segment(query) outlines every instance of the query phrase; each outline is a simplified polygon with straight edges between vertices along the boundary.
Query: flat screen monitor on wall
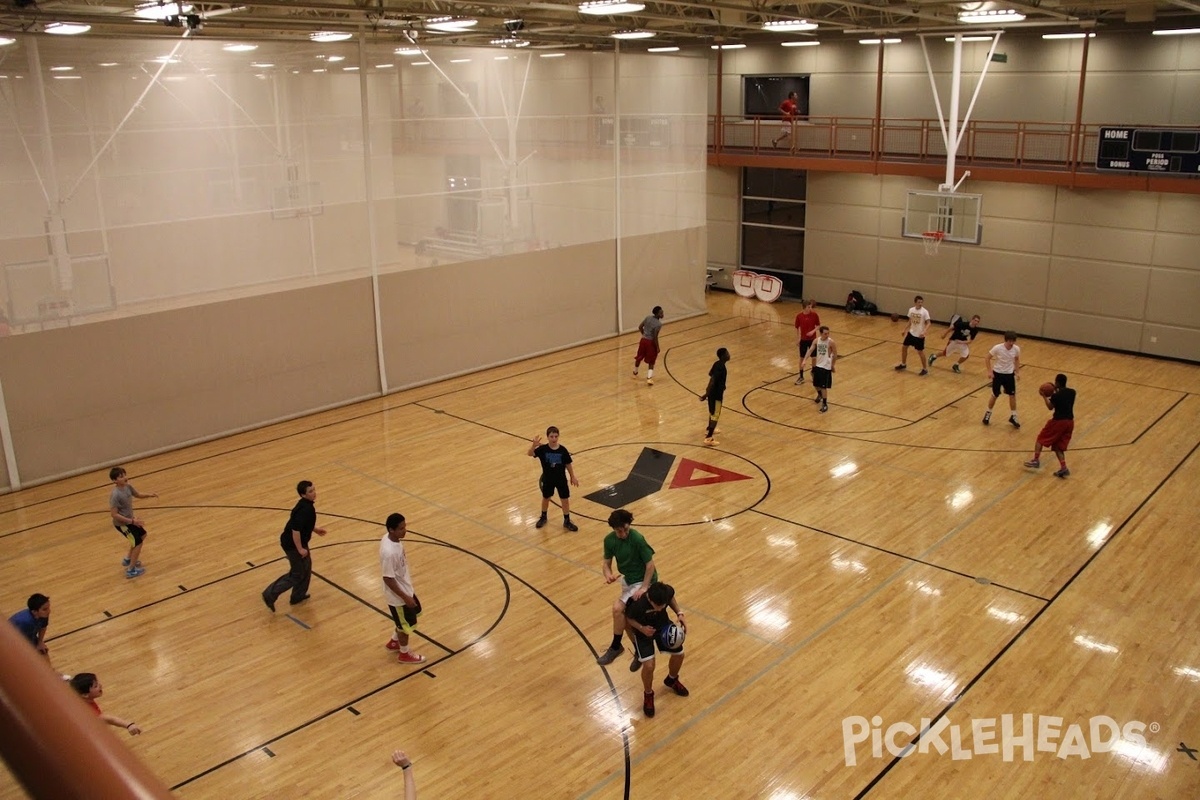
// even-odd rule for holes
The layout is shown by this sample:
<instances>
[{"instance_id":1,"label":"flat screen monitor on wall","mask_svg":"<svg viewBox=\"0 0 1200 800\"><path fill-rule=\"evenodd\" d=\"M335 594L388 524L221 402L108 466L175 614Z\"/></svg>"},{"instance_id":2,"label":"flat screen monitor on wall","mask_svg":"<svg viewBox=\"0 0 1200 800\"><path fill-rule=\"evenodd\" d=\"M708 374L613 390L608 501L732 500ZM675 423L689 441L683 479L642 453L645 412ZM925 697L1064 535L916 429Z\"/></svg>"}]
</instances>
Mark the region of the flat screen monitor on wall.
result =
<instances>
[{"instance_id":1,"label":"flat screen monitor on wall","mask_svg":"<svg viewBox=\"0 0 1200 800\"><path fill-rule=\"evenodd\" d=\"M797 93L797 103L800 118L806 118L809 114L809 75L760 75L758 76L744 76L743 97L743 112L744 116L771 117L780 117L779 106L792 90Z\"/></svg>"}]
</instances>

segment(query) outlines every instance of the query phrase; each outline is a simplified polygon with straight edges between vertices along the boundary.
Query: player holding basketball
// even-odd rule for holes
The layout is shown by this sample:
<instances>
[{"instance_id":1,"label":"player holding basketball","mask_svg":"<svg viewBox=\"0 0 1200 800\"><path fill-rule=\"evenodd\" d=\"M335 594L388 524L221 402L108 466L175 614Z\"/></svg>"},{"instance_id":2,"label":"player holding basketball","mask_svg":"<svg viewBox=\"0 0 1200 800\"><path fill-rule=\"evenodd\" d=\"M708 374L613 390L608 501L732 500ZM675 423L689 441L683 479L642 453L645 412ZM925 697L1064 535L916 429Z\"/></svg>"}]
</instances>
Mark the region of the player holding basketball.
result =
<instances>
[{"instance_id":1,"label":"player holding basketball","mask_svg":"<svg viewBox=\"0 0 1200 800\"><path fill-rule=\"evenodd\" d=\"M943 334L943 338L950 337L948 342L940 354L931 354L928 359L928 364L931 368L939 356L953 355L959 356L958 361L951 366L954 373L961 373L960 365L970 357L969 343L974 340L978 332L978 326L981 321L979 315L973 315L968 322L959 316L955 317L951 324Z\"/></svg>"},{"instance_id":2,"label":"player holding basketball","mask_svg":"<svg viewBox=\"0 0 1200 800\"><path fill-rule=\"evenodd\" d=\"M691 693L678 678L684 658L683 643L672 649L667 648L659 636L660 632L671 623L666 611L668 607L675 613L680 628L686 633L687 627L682 613L675 598L675 590L669 584L655 582L642 597L628 600L625 613L634 653L630 668L631 673L641 669L644 692L643 711L647 717L653 717L655 713L653 684L655 668L655 649L669 654L668 671L664 684L678 695L686 697Z\"/></svg>"},{"instance_id":3,"label":"player holding basketball","mask_svg":"<svg viewBox=\"0 0 1200 800\"><path fill-rule=\"evenodd\" d=\"M387 650L398 651L398 663L419 664L426 660L425 656L409 652L409 636L416 629L418 616L423 612L420 602L415 593L403 543L407 530L405 517L398 513L391 513L385 523L386 532L380 543L380 562L384 592L395 627L393 634L386 644Z\"/></svg>"},{"instance_id":4,"label":"player holding basketball","mask_svg":"<svg viewBox=\"0 0 1200 800\"><path fill-rule=\"evenodd\" d=\"M1068 377L1060 373L1055 378L1053 393L1042 398L1046 405L1053 413L1038 435L1032 460L1025 461L1024 466L1036 469L1040 467L1040 457L1043 447L1050 447L1058 458L1060 469L1053 473L1056 477L1063 478L1071 475L1064 458L1073 433L1074 421L1073 409L1076 397L1076 390L1067 387Z\"/></svg>"},{"instance_id":5,"label":"player holding basketball","mask_svg":"<svg viewBox=\"0 0 1200 800\"><path fill-rule=\"evenodd\" d=\"M704 444L708 446L713 446L720 444L713 439L719 421L727 379L727 371L726 364L730 359L730 352L723 347L716 351L717 360L710 369L708 386L705 393L699 399L708 403L709 417Z\"/></svg>"},{"instance_id":6,"label":"player holding basketball","mask_svg":"<svg viewBox=\"0 0 1200 800\"><path fill-rule=\"evenodd\" d=\"M925 346L925 336L930 324L930 313L923 305L923 296L917 295L914 299L914 306L909 309L908 314L909 325L902 345L901 362L893 368L897 371L904 371L907 367L907 359L909 346L913 347L916 351L921 367L920 375L927 375L928 371L925 366L924 350Z\"/></svg>"},{"instance_id":7,"label":"player holding basketball","mask_svg":"<svg viewBox=\"0 0 1200 800\"><path fill-rule=\"evenodd\" d=\"M780 141L790 136L792 132L792 126L798 111L798 105L796 101L798 96L796 92L792 91L788 95L786 99L780 103L779 108L782 119L782 123L783 127L780 135L772 140L772 146L777 148Z\"/></svg>"},{"instance_id":8,"label":"player holding basketball","mask_svg":"<svg viewBox=\"0 0 1200 800\"><path fill-rule=\"evenodd\" d=\"M606 585L620 580L621 593L612 606L613 638L611 645L597 660L598 664L604 666L612 663L623 651L622 636L626 628L625 607L630 599L640 598L658 578L653 558L654 550L640 533L631 527L634 517L627 509L616 509L609 515L608 523L612 530L605 538L602 569ZM616 573L611 569L615 558L617 569Z\"/></svg>"},{"instance_id":9,"label":"player holding basketball","mask_svg":"<svg viewBox=\"0 0 1200 800\"><path fill-rule=\"evenodd\" d=\"M1021 427L1017 417L1015 391L1020 369L1020 347L1016 345L1017 334L1007 330L1004 334L1004 343L995 345L990 349L985 361L987 373L992 382L992 395L988 403L988 408L982 421L983 425L989 425L993 407L1002 390L1009 397L1010 413L1009 423L1016 429Z\"/></svg>"},{"instance_id":10,"label":"player holding basketball","mask_svg":"<svg viewBox=\"0 0 1200 800\"><path fill-rule=\"evenodd\" d=\"M637 378L641 362L645 361L648 367L647 376L647 385L653 385L653 372L660 349L658 340L664 314L662 306L656 306L652 309L652 313L643 320L638 329L642 336L639 342L638 348L634 361L633 377Z\"/></svg>"},{"instance_id":11,"label":"player holding basketball","mask_svg":"<svg viewBox=\"0 0 1200 800\"><path fill-rule=\"evenodd\" d=\"M799 374L795 384L800 385L804 383L804 365L806 356L816 337L820 322L819 316L815 310L815 301L810 299L803 304L803 310L796 315L794 324L797 331L797 341L799 352Z\"/></svg>"},{"instance_id":12,"label":"player holding basketball","mask_svg":"<svg viewBox=\"0 0 1200 800\"><path fill-rule=\"evenodd\" d=\"M812 348L813 374L813 384L817 391L815 401L820 403L820 414L828 411L827 399L828 391L832 386L833 375L837 354L836 343L830 338L828 326L820 326L819 335Z\"/></svg>"},{"instance_id":13,"label":"player holding basketball","mask_svg":"<svg viewBox=\"0 0 1200 800\"><path fill-rule=\"evenodd\" d=\"M126 471L123 467L117 466L110 470L110 479L115 485L110 494L110 512L114 526L126 539L130 546L127 555L121 563L126 569L126 578L136 578L145 572L139 557L147 533L142 519L134 515L132 499L158 498L156 493L140 494L128 481Z\"/></svg>"},{"instance_id":14,"label":"player holding basketball","mask_svg":"<svg viewBox=\"0 0 1200 800\"><path fill-rule=\"evenodd\" d=\"M578 532L578 527L570 520L570 511L568 477L571 485L578 487L579 483L574 472L572 459L568 450L559 443L560 432L556 426L549 426L546 431L547 443L541 444L541 436L535 436L527 452L530 457L537 458L542 468L542 475L539 484L542 492L541 513L535 527L539 529L547 525L547 513L551 497L557 491L561 500L563 515L563 527L572 532Z\"/></svg>"}]
</instances>

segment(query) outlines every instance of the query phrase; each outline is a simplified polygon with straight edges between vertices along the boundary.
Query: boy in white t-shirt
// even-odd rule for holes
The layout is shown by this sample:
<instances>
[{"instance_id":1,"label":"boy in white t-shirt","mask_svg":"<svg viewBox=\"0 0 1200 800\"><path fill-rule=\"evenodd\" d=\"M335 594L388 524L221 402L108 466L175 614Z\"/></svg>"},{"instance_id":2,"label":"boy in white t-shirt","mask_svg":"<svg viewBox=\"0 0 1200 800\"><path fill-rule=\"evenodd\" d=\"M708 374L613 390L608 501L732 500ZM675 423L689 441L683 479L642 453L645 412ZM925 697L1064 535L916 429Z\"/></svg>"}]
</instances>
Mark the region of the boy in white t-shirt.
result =
<instances>
[{"instance_id":1,"label":"boy in white t-shirt","mask_svg":"<svg viewBox=\"0 0 1200 800\"><path fill-rule=\"evenodd\" d=\"M425 656L410 652L408 645L410 636L417 626L417 618L423 609L415 593L402 540L408 532L404 516L398 513L391 513L385 522L386 532L380 543L380 560L384 592L395 627L393 635L386 645L389 650L398 651L398 662L408 664L417 664L425 662Z\"/></svg>"},{"instance_id":2,"label":"boy in white t-shirt","mask_svg":"<svg viewBox=\"0 0 1200 800\"><path fill-rule=\"evenodd\" d=\"M992 381L992 395L988 403L988 408L982 421L983 425L989 425L993 407L1002 390L1009 397L1010 413L1009 423L1016 429L1021 427L1017 417L1015 391L1020 368L1020 347L1016 345L1017 334L1013 331L1005 331L1004 342L996 345L989 350L985 363L988 376Z\"/></svg>"},{"instance_id":3,"label":"boy in white t-shirt","mask_svg":"<svg viewBox=\"0 0 1200 800\"><path fill-rule=\"evenodd\" d=\"M895 371L904 371L907 367L908 350L910 346L916 350L921 368L920 375L928 375L924 354L925 344L925 336L931 322L930 313L923 306L923 297L919 295L914 298L914 306L908 310L909 325L902 345L901 358L901 363L895 366Z\"/></svg>"}]
</instances>

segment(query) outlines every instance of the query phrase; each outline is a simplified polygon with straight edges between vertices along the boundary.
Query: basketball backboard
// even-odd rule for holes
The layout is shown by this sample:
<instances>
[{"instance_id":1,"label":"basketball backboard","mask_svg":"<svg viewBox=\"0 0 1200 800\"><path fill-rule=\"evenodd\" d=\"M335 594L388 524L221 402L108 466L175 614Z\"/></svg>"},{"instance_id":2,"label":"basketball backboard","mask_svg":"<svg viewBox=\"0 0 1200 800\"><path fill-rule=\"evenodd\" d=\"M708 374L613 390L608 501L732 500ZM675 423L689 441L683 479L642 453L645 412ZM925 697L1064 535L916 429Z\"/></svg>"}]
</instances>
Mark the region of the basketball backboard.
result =
<instances>
[{"instance_id":1,"label":"basketball backboard","mask_svg":"<svg viewBox=\"0 0 1200 800\"><path fill-rule=\"evenodd\" d=\"M936 232L942 234L942 241L977 245L981 243L982 235L981 211L982 195L924 190L908 190L902 223L902 237L921 239L927 233Z\"/></svg>"}]
</instances>

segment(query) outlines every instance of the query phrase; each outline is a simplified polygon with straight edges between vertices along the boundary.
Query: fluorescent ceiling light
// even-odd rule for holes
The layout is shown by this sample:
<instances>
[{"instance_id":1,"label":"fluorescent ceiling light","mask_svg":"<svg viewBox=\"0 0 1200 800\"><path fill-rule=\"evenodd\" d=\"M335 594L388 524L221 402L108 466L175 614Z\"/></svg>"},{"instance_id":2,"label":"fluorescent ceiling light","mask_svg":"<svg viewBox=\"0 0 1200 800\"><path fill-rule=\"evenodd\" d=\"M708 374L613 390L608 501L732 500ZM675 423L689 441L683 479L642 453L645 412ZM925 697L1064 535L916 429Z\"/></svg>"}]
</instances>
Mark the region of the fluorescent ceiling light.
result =
<instances>
[{"instance_id":1,"label":"fluorescent ceiling light","mask_svg":"<svg viewBox=\"0 0 1200 800\"><path fill-rule=\"evenodd\" d=\"M309 37L312 41L320 43L329 43L343 41L352 38L353 34L346 32L340 32L323 31L310 33Z\"/></svg>"},{"instance_id":2,"label":"fluorescent ceiling light","mask_svg":"<svg viewBox=\"0 0 1200 800\"><path fill-rule=\"evenodd\" d=\"M1200 34L1200 28L1189 28L1185 29L1168 29L1156 30L1151 33L1154 35L1191 35Z\"/></svg>"},{"instance_id":3,"label":"fluorescent ceiling light","mask_svg":"<svg viewBox=\"0 0 1200 800\"><path fill-rule=\"evenodd\" d=\"M803 20L799 20L791 19L789 20L783 20L769 21L762 24L762 29L766 31L781 32L797 32L814 30L818 28L818 24Z\"/></svg>"},{"instance_id":4,"label":"fluorescent ceiling light","mask_svg":"<svg viewBox=\"0 0 1200 800\"><path fill-rule=\"evenodd\" d=\"M61 35L77 35L85 33L91 29L90 25L74 23L58 22L46 24L43 31L48 34Z\"/></svg>"},{"instance_id":5,"label":"fluorescent ceiling light","mask_svg":"<svg viewBox=\"0 0 1200 800\"><path fill-rule=\"evenodd\" d=\"M814 40L812 41L802 41L784 42L780 44L785 47L798 47L815 46L820 44L820 42Z\"/></svg>"},{"instance_id":6,"label":"fluorescent ceiling light","mask_svg":"<svg viewBox=\"0 0 1200 800\"><path fill-rule=\"evenodd\" d=\"M1086 37L1089 38L1095 38L1096 33L1087 33L1080 32L1076 33L1043 34L1041 38L1048 40L1067 39L1081 39Z\"/></svg>"},{"instance_id":7,"label":"fluorescent ceiling light","mask_svg":"<svg viewBox=\"0 0 1200 800\"><path fill-rule=\"evenodd\" d=\"M872 39L860 39L859 43L864 45L889 44L894 44L902 42L900 38L889 38L881 39L876 38Z\"/></svg>"},{"instance_id":8,"label":"fluorescent ceiling light","mask_svg":"<svg viewBox=\"0 0 1200 800\"><path fill-rule=\"evenodd\" d=\"M410 66L428 66L432 62L426 61L419 61L415 62L410 62ZM388 67L393 66L391 65L387 65Z\"/></svg>"},{"instance_id":9,"label":"fluorescent ceiling light","mask_svg":"<svg viewBox=\"0 0 1200 800\"><path fill-rule=\"evenodd\" d=\"M345 60L345 56L337 55L332 55L325 58L326 61L332 63L340 62Z\"/></svg>"},{"instance_id":10,"label":"fluorescent ceiling light","mask_svg":"<svg viewBox=\"0 0 1200 800\"><path fill-rule=\"evenodd\" d=\"M397 55L412 56L422 55L424 51L423 49L411 47L400 47L395 49L394 53Z\"/></svg>"},{"instance_id":11,"label":"fluorescent ceiling light","mask_svg":"<svg viewBox=\"0 0 1200 800\"><path fill-rule=\"evenodd\" d=\"M194 7L189 4L181 4L176 2L160 4L156 2L142 4L134 8L134 16L141 19L154 20L165 20L171 17L175 17L190 13Z\"/></svg>"},{"instance_id":12,"label":"fluorescent ceiling light","mask_svg":"<svg viewBox=\"0 0 1200 800\"><path fill-rule=\"evenodd\" d=\"M472 60L468 58L461 59L451 59L449 63L468 63Z\"/></svg>"},{"instance_id":13,"label":"fluorescent ceiling light","mask_svg":"<svg viewBox=\"0 0 1200 800\"><path fill-rule=\"evenodd\" d=\"M52 77L57 80L77 80L82 79L82 76L76 75L57 75Z\"/></svg>"},{"instance_id":14,"label":"fluorescent ceiling light","mask_svg":"<svg viewBox=\"0 0 1200 800\"><path fill-rule=\"evenodd\" d=\"M312 70L313 73L324 73L328 71L324 68L317 68Z\"/></svg>"},{"instance_id":15,"label":"fluorescent ceiling light","mask_svg":"<svg viewBox=\"0 0 1200 800\"><path fill-rule=\"evenodd\" d=\"M647 51L649 53L655 53L676 52L680 50L680 48L676 46L666 46L662 47L658 47L648 48Z\"/></svg>"},{"instance_id":16,"label":"fluorescent ceiling light","mask_svg":"<svg viewBox=\"0 0 1200 800\"><path fill-rule=\"evenodd\" d=\"M358 71L360 67L354 66L347 66L342 68L343 71Z\"/></svg>"},{"instance_id":17,"label":"fluorescent ceiling light","mask_svg":"<svg viewBox=\"0 0 1200 800\"><path fill-rule=\"evenodd\" d=\"M376 69L384 69L393 68L395 64L389 63L385 63L381 64L374 65ZM423 63L428 63L427 61Z\"/></svg>"},{"instance_id":18,"label":"fluorescent ceiling light","mask_svg":"<svg viewBox=\"0 0 1200 800\"><path fill-rule=\"evenodd\" d=\"M552 58L565 57L566 53L544 53L539 55L540 58Z\"/></svg>"},{"instance_id":19,"label":"fluorescent ceiling light","mask_svg":"<svg viewBox=\"0 0 1200 800\"><path fill-rule=\"evenodd\" d=\"M14 44L16 40L13 38L0 36L0 46L4 46Z\"/></svg>"},{"instance_id":20,"label":"fluorescent ceiling light","mask_svg":"<svg viewBox=\"0 0 1200 800\"><path fill-rule=\"evenodd\" d=\"M223 50L230 52L249 52L257 49L259 45L244 43L232 43L224 45Z\"/></svg>"},{"instance_id":21,"label":"fluorescent ceiling light","mask_svg":"<svg viewBox=\"0 0 1200 800\"><path fill-rule=\"evenodd\" d=\"M498 61L503 60L509 60L509 56L495 56L494 59Z\"/></svg>"},{"instance_id":22,"label":"fluorescent ceiling light","mask_svg":"<svg viewBox=\"0 0 1200 800\"><path fill-rule=\"evenodd\" d=\"M504 38L491 40L490 44L494 46L507 47L527 47L530 43L525 40L518 39L511 37Z\"/></svg>"},{"instance_id":23,"label":"fluorescent ceiling light","mask_svg":"<svg viewBox=\"0 0 1200 800\"><path fill-rule=\"evenodd\" d=\"M632 2L623 2L623 0L592 0L588 2L583 2L578 5L578 13L592 15L609 15L637 13L643 11L645 7L644 3Z\"/></svg>"},{"instance_id":24,"label":"fluorescent ceiling light","mask_svg":"<svg viewBox=\"0 0 1200 800\"><path fill-rule=\"evenodd\" d=\"M118 62L102 62L97 65L103 67L111 67L119 65Z\"/></svg>"},{"instance_id":25,"label":"fluorescent ceiling light","mask_svg":"<svg viewBox=\"0 0 1200 800\"><path fill-rule=\"evenodd\" d=\"M994 9L983 11L964 11L959 13L958 22L972 24L988 24L1008 22L1019 22L1026 19L1025 15L1011 9Z\"/></svg>"},{"instance_id":26,"label":"fluorescent ceiling light","mask_svg":"<svg viewBox=\"0 0 1200 800\"><path fill-rule=\"evenodd\" d=\"M742 49L746 47L746 44L742 43L735 44L729 44L711 45L709 49L718 50L723 50Z\"/></svg>"},{"instance_id":27,"label":"fluorescent ceiling light","mask_svg":"<svg viewBox=\"0 0 1200 800\"><path fill-rule=\"evenodd\" d=\"M966 42L987 42L992 40L993 36L961 36L961 41ZM957 37L945 37L945 42L954 42Z\"/></svg>"},{"instance_id":28,"label":"fluorescent ceiling light","mask_svg":"<svg viewBox=\"0 0 1200 800\"><path fill-rule=\"evenodd\" d=\"M168 64L179 63L180 59L175 57L167 56L160 56L150 60L154 63Z\"/></svg>"},{"instance_id":29,"label":"fluorescent ceiling light","mask_svg":"<svg viewBox=\"0 0 1200 800\"><path fill-rule=\"evenodd\" d=\"M444 32L459 32L477 25L477 20L472 18L456 18L448 16L427 19L423 22L426 29Z\"/></svg>"},{"instance_id":30,"label":"fluorescent ceiling light","mask_svg":"<svg viewBox=\"0 0 1200 800\"><path fill-rule=\"evenodd\" d=\"M51 72L60 72L73 71L75 67L71 66L54 66L49 68Z\"/></svg>"},{"instance_id":31,"label":"fluorescent ceiling light","mask_svg":"<svg viewBox=\"0 0 1200 800\"><path fill-rule=\"evenodd\" d=\"M657 35L654 31L642 30L622 30L611 33L611 38L627 40L652 38Z\"/></svg>"},{"instance_id":32,"label":"fluorescent ceiling light","mask_svg":"<svg viewBox=\"0 0 1200 800\"><path fill-rule=\"evenodd\" d=\"M273 68L275 65L274 63L264 62L252 62L250 66L261 69Z\"/></svg>"}]
</instances>

